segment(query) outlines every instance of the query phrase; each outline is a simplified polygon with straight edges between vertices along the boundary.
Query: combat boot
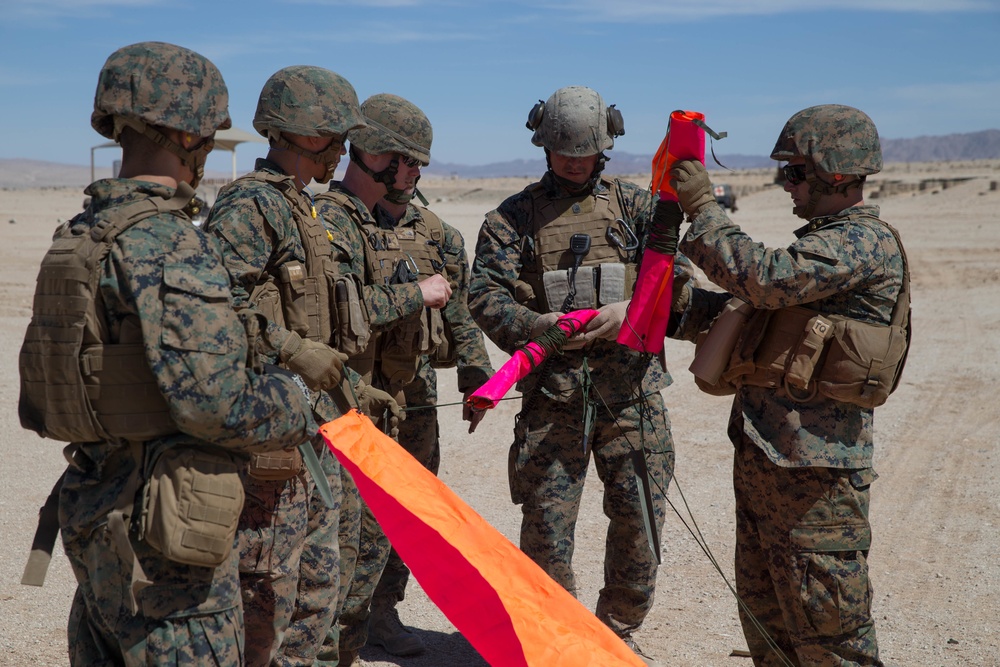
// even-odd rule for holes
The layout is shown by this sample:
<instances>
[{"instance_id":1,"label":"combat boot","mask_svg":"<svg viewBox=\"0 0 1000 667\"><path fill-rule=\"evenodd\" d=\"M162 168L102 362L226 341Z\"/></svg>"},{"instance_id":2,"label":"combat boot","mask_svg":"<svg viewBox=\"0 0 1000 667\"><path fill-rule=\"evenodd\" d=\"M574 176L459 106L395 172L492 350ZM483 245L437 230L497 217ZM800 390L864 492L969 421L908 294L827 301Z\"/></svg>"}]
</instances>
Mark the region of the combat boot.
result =
<instances>
[{"instance_id":1,"label":"combat boot","mask_svg":"<svg viewBox=\"0 0 1000 667\"><path fill-rule=\"evenodd\" d=\"M414 656L422 654L425 650L425 646L420 638L402 624L395 606L381 605L372 605L367 644L375 646L379 646L389 653L396 656Z\"/></svg>"},{"instance_id":2,"label":"combat boot","mask_svg":"<svg viewBox=\"0 0 1000 667\"><path fill-rule=\"evenodd\" d=\"M630 634L626 636L622 637L623 642L649 667L660 667L660 663L642 651L635 640Z\"/></svg>"}]
</instances>

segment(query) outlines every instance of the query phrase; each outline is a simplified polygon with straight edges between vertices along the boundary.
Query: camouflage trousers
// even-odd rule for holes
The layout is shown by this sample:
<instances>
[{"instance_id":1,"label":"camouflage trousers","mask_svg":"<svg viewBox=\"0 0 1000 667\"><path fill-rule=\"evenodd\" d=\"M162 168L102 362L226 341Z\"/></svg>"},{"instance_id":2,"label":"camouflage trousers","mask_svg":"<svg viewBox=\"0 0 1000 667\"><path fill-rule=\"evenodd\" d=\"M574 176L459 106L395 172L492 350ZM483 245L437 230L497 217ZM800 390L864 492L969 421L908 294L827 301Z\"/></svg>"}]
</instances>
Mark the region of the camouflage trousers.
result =
<instances>
[{"instance_id":1,"label":"camouflage trousers","mask_svg":"<svg viewBox=\"0 0 1000 667\"><path fill-rule=\"evenodd\" d=\"M135 464L124 450L103 463L106 477L82 455L76 455L76 463L68 470L60 492L60 523L64 549L78 583L68 619L69 663L75 667L91 667L97 665L122 665L129 667L172 664L208 667L242 665L244 642L243 619L239 596L238 555L235 547L226 561L215 568L190 566L168 560L156 550L131 535L130 544L151 584L137 592L138 613L131 612L128 595L133 570L131 556L121 557L108 528L106 509L126 488Z\"/></svg>"},{"instance_id":2,"label":"camouflage trousers","mask_svg":"<svg viewBox=\"0 0 1000 667\"><path fill-rule=\"evenodd\" d=\"M308 474L304 471L294 478L284 481L265 481L244 475L246 500L238 531L240 554L240 581L246 629L246 665L311 666L334 620L340 583L340 559L337 539L340 505L328 509ZM336 502L341 498L341 465L325 446L317 444L317 450Z\"/></svg>"},{"instance_id":3,"label":"camouflage trousers","mask_svg":"<svg viewBox=\"0 0 1000 667\"><path fill-rule=\"evenodd\" d=\"M439 426L437 416L436 371L425 362L414 380L404 387L407 408L406 419L399 424L399 443L423 466L436 475L440 466ZM410 572L395 550L391 549L389 556L372 598L372 606L378 605L392 607L403 600Z\"/></svg>"},{"instance_id":4,"label":"camouflage trousers","mask_svg":"<svg viewBox=\"0 0 1000 667\"><path fill-rule=\"evenodd\" d=\"M324 641L315 663L316 667L336 667L339 663L339 652L341 631L340 620L351 586L358 558L362 519L362 502L356 484L346 468L341 467L341 477L342 497L338 536L340 559L339 589L333 621Z\"/></svg>"},{"instance_id":5,"label":"camouflage trousers","mask_svg":"<svg viewBox=\"0 0 1000 667\"><path fill-rule=\"evenodd\" d=\"M556 581L576 596L576 582L572 564L575 541L575 528L588 467L592 452L599 480L604 484L603 509L609 520L604 559L605 575L595 614L623 638L638 628L648 613L654 598L658 563L648 541L636 479L633 452L643 449L651 483L657 540L665 518L667 488L673 475L674 452L668 414L659 392L639 401L610 406L598 405L587 451L583 447L584 403L579 397L563 403L539 393L531 410L518 420L509 459L509 478L512 500L523 507L519 547Z\"/></svg>"},{"instance_id":6,"label":"camouflage trousers","mask_svg":"<svg viewBox=\"0 0 1000 667\"><path fill-rule=\"evenodd\" d=\"M859 665L881 666L871 609L872 589L868 574L867 557L872 537L869 521L869 486L876 477L872 469L787 468L774 465L760 448L744 436L735 449L734 484L737 529L735 563L737 593L748 609L740 609L740 618L755 665L768 667L789 664L772 650L749 614L760 624L791 664L812 667Z\"/></svg>"}]
</instances>

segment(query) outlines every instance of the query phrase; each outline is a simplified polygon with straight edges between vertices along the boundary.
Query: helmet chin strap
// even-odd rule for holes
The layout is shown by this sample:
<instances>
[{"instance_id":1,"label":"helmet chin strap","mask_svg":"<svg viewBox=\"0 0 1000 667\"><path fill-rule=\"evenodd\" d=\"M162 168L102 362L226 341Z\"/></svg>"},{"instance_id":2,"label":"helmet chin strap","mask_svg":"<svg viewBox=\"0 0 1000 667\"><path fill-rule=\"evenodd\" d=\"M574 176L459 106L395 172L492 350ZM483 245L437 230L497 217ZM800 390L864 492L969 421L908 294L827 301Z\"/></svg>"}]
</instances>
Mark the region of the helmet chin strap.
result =
<instances>
[{"instance_id":1,"label":"helmet chin strap","mask_svg":"<svg viewBox=\"0 0 1000 667\"><path fill-rule=\"evenodd\" d=\"M391 162L386 168L378 172L371 169L364 161L358 149L351 145L349 150L352 163L357 165L362 171L370 176L375 182L384 184L388 191L393 191L399 164L398 156L393 155Z\"/></svg>"},{"instance_id":2,"label":"helmet chin strap","mask_svg":"<svg viewBox=\"0 0 1000 667\"><path fill-rule=\"evenodd\" d=\"M852 175L834 175L835 182L831 183L823 178L812 163L807 160L806 167L806 181L809 185L809 200L805 206L793 206L793 214L805 220L810 220L814 217L816 208L821 198L827 195L841 194L846 197L848 190L859 186L864 182L865 178Z\"/></svg>"},{"instance_id":3,"label":"helmet chin strap","mask_svg":"<svg viewBox=\"0 0 1000 667\"><path fill-rule=\"evenodd\" d=\"M341 150L343 146L343 140L335 138L328 147L318 152L309 151L296 145L285 139L280 131L269 129L268 134L269 143L273 147L290 151L319 165L323 165L325 170L323 175L315 180L320 184L329 182L340 160Z\"/></svg>"},{"instance_id":4,"label":"helmet chin strap","mask_svg":"<svg viewBox=\"0 0 1000 667\"><path fill-rule=\"evenodd\" d=\"M122 132L127 126L161 147L177 156L185 166L195 175L190 185L194 190L203 178L205 165L208 155L214 147L214 138L200 142L198 146L190 150L175 142L159 130L139 119L114 116L114 123L113 138L118 143Z\"/></svg>"},{"instance_id":5,"label":"helmet chin strap","mask_svg":"<svg viewBox=\"0 0 1000 667\"><path fill-rule=\"evenodd\" d=\"M564 188L573 193L581 193L587 190L592 190L596 185L602 172L604 171L606 163L610 158L603 152L599 153L594 169L586 182L582 184L566 179L556 174L552 168L551 159L551 151L546 148L545 153L548 171L552 172L554 179Z\"/></svg>"}]
</instances>

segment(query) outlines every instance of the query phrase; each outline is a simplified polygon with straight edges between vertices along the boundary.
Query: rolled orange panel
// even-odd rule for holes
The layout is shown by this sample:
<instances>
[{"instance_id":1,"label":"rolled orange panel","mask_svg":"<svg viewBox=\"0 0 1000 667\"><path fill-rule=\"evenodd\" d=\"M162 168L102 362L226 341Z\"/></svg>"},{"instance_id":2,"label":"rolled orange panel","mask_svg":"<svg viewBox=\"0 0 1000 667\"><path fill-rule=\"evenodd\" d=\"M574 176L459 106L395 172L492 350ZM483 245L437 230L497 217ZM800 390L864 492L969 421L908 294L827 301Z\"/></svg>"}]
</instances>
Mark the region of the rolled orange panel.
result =
<instances>
[{"instance_id":1,"label":"rolled orange panel","mask_svg":"<svg viewBox=\"0 0 1000 667\"><path fill-rule=\"evenodd\" d=\"M321 427L329 447L353 477L363 497L390 540L428 596L491 666L498 667L594 667L621 666L644 667L644 663L603 623L445 485L363 415L353 411Z\"/></svg>"}]
</instances>

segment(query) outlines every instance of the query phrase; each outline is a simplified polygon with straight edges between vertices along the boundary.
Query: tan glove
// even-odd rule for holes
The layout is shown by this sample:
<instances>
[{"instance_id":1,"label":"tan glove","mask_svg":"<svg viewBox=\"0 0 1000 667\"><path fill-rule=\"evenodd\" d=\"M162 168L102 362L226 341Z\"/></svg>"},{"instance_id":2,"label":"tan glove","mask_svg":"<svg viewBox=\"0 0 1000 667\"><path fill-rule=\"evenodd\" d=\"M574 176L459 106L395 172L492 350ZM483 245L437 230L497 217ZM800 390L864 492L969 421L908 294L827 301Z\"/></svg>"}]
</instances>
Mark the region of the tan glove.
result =
<instances>
[{"instance_id":1,"label":"tan glove","mask_svg":"<svg viewBox=\"0 0 1000 667\"><path fill-rule=\"evenodd\" d=\"M359 383L356 390L360 410L370 418L386 432L392 439L397 439L399 434L398 424L405 419L405 415L398 404L392 396L386 392L363 383ZM386 421L382 424L383 416Z\"/></svg>"},{"instance_id":2,"label":"tan glove","mask_svg":"<svg viewBox=\"0 0 1000 667\"><path fill-rule=\"evenodd\" d=\"M349 359L346 355L322 343L302 338L293 331L279 353L279 357L289 370L301 376L311 390L327 390L339 385L342 378L343 365Z\"/></svg>"},{"instance_id":3,"label":"tan glove","mask_svg":"<svg viewBox=\"0 0 1000 667\"><path fill-rule=\"evenodd\" d=\"M469 397L475 392L475 388L464 391L463 398L463 421L469 422L468 434L472 434L475 430L486 414L486 410L474 409L468 402Z\"/></svg>"},{"instance_id":4,"label":"tan glove","mask_svg":"<svg viewBox=\"0 0 1000 667\"><path fill-rule=\"evenodd\" d=\"M552 326L555 325L562 313L553 312L540 314L532 326L529 336L530 339L534 339L540 336Z\"/></svg>"},{"instance_id":5,"label":"tan glove","mask_svg":"<svg viewBox=\"0 0 1000 667\"><path fill-rule=\"evenodd\" d=\"M684 160L676 163L671 172L671 184L677 194L679 202L686 213L692 218L696 217L706 205L715 201L710 180L707 171L702 163L696 160Z\"/></svg>"},{"instance_id":6,"label":"tan glove","mask_svg":"<svg viewBox=\"0 0 1000 667\"><path fill-rule=\"evenodd\" d=\"M626 300L602 306L595 317L587 324L583 338L588 343L597 339L615 340L624 321L630 301Z\"/></svg>"}]
</instances>

